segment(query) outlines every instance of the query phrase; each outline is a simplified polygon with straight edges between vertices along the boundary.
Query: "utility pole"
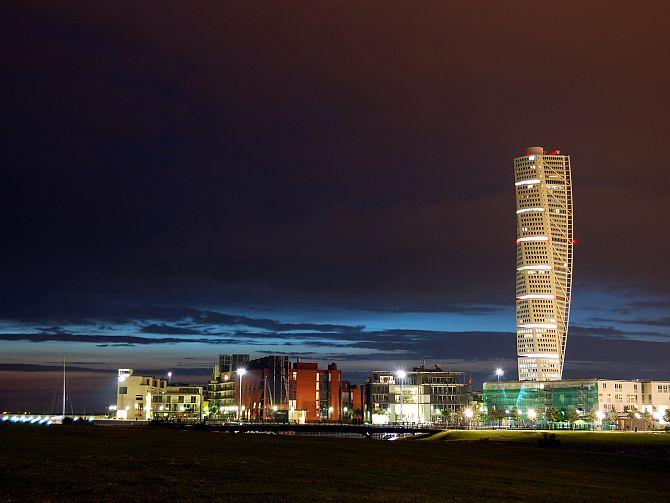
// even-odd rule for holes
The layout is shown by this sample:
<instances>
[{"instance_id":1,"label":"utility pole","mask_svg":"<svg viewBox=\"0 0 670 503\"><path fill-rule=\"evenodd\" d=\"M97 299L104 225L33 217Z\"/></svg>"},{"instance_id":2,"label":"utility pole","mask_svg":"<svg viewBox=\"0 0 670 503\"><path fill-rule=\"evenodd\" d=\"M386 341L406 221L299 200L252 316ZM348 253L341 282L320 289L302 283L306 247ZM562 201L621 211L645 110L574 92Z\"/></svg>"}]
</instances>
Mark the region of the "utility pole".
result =
<instances>
[{"instance_id":1,"label":"utility pole","mask_svg":"<svg viewBox=\"0 0 670 503\"><path fill-rule=\"evenodd\" d=\"M66 364L65 355L63 358L63 386L62 407L62 415L63 419L65 418L66 410Z\"/></svg>"}]
</instances>

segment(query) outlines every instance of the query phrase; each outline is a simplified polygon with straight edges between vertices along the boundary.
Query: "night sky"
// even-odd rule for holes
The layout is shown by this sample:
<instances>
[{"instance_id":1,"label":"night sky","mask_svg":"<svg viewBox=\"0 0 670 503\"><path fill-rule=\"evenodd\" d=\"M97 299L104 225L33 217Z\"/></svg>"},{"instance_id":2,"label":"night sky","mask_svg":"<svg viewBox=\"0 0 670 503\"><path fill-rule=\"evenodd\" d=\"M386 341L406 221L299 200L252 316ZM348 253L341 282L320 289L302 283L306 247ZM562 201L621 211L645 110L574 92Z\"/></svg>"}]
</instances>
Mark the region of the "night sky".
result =
<instances>
[{"instance_id":1,"label":"night sky","mask_svg":"<svg viewBox=\"0 0 670 503\"><path fill-rule=\"evenodd\" d=\"M670 39L668 2L422 2L364 1L246 2L4 2L0 6L2 133L0 137L0 410L49 410L59 382L58 366L64 355L72 362L71 391L75 409L101 410L114 401L115 369L123 366L161 374L181 362L214 360L219 353L287 354L321 362L335 361L355 383L372 369L410 367L421 362L474 371L476 382L491 378L499 365L516 380L514 321L515 237L513 158L536 144L572 155L576 239L572 317L566 357L566 377L670 378ZM204 380L207 371L176 369L176 379Z\"/></svg>"}]
</instances>

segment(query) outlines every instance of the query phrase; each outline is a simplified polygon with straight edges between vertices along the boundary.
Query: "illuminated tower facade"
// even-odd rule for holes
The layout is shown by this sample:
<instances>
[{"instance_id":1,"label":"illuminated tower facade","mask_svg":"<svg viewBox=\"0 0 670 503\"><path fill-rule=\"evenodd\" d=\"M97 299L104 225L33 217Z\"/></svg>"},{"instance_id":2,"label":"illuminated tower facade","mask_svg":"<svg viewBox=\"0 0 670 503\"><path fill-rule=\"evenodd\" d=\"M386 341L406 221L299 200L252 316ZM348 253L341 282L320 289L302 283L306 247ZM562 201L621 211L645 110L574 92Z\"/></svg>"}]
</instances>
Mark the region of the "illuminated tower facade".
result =
<instances>
[{"instance_id":1,"label":"illuminated tower facade","mask_svg":"<svg viewBox=\"0 0 670 503\"><path fill-rule=\"evenodd\" d=\"M572 281L573 259L573 213L570 157L557 151L545 152L542 147L530 147L523 156L514 159L517 226L516 321L517 333L518 374L521 381L532 380L545 381L560 380L562 376L568 331Z\"/></svg>"}]
</instances>

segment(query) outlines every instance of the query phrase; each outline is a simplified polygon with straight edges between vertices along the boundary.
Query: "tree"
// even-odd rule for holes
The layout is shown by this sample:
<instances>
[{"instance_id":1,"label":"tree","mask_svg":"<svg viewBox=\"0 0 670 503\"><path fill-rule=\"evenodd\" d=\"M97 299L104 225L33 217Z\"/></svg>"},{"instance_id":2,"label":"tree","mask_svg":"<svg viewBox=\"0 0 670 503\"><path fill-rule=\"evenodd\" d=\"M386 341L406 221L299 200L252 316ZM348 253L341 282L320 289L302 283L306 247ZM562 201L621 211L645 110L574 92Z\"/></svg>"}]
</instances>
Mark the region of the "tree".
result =
<instances>
[{"instance_id":1,"label":"tree","mask_svg":"<svg viewBox=\"0 0 670 503\"><path fill-rule=\"evenodd\" d=\"M558 410L550 407L551 408L547 408L545 412L545 416L548 422L559 422L561 418L560 414Z\"/></svg>"},{"instance_id":2,"label":"tree","mask_svg":"<svg viewBox=\"0 0 670 503\"><path fill-rule=\"evenodd\" d=\"M512 408L509 415L510 419L517 421L520 420L521 416L520 412L519 411L515 406L514 408Z\"/></svg>"},{"instance_id":3,"label":"tree","mask_svg":"<svg viewBox=\"0 0 670 503\"><path fill-rule=\"evenodd\" d=\"M617 424L618 420L618 415L616 411L615 410L611 410L606 416L606 420L609 424L613 424L613 425Z\"/></svg>"},{"instance_id":4,"label":"tree","mask_svg":"<svg viewBox=\"0 0 670 503\"><path fill-rule=\"evenodd\" d=\"M626 414L626 418L628 419L629 423L629 429L633 429L633 421L639 418L640 416L638 409L634 406L625 406L623 410Z\"/></svg>"},{"instance_id":5,"label":"tree","mask_svg":"<svg viewBox=\"0 0 670 503\"><path fill-rule=\"evenodd\" d=\"M579 414L573 409L566 411L565 417L565 421L566 419L572 426L578 419L579 421Z\"/></svg>"},{"instance_id":6,"label":"tree","mask_svg":"<svg viewBox=\"0 0 670 503\"><path fill-rule=\"evenodd\" d=\"M667 408L664 415L664 419L666 422L670 422L670 408Z\"/></svg>"},{"instance_id":7,"label":"tree","mask_svg":"<svg viewBox=\"0 0 670 503\"><path fill-rule=\"evenodd\" d=\"M499 422L503 419L505 415L503 410L497 409L492 409L494 410L489 410L487 415L489 420Z\"/></svg>"}]
</instances>

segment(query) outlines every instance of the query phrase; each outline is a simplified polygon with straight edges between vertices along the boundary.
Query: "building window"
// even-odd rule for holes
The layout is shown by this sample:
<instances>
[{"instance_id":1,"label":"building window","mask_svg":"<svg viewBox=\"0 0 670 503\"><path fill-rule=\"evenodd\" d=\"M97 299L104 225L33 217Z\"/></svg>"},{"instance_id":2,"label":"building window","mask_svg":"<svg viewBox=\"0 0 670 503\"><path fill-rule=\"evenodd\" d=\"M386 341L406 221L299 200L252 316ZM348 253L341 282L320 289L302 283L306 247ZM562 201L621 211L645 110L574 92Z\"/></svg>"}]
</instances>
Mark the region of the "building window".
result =
<instances>
[{"instance_id":1,"label":"building window","mask_svg":"<svg viewBox=\"0 0 670 503\"><path fill-rule=\"evenodd\" d=\"M127 395L127 387L123 386L120 386L119 389L119 394L125 395L126 393Z\"/></svg>"}]
</instances>

